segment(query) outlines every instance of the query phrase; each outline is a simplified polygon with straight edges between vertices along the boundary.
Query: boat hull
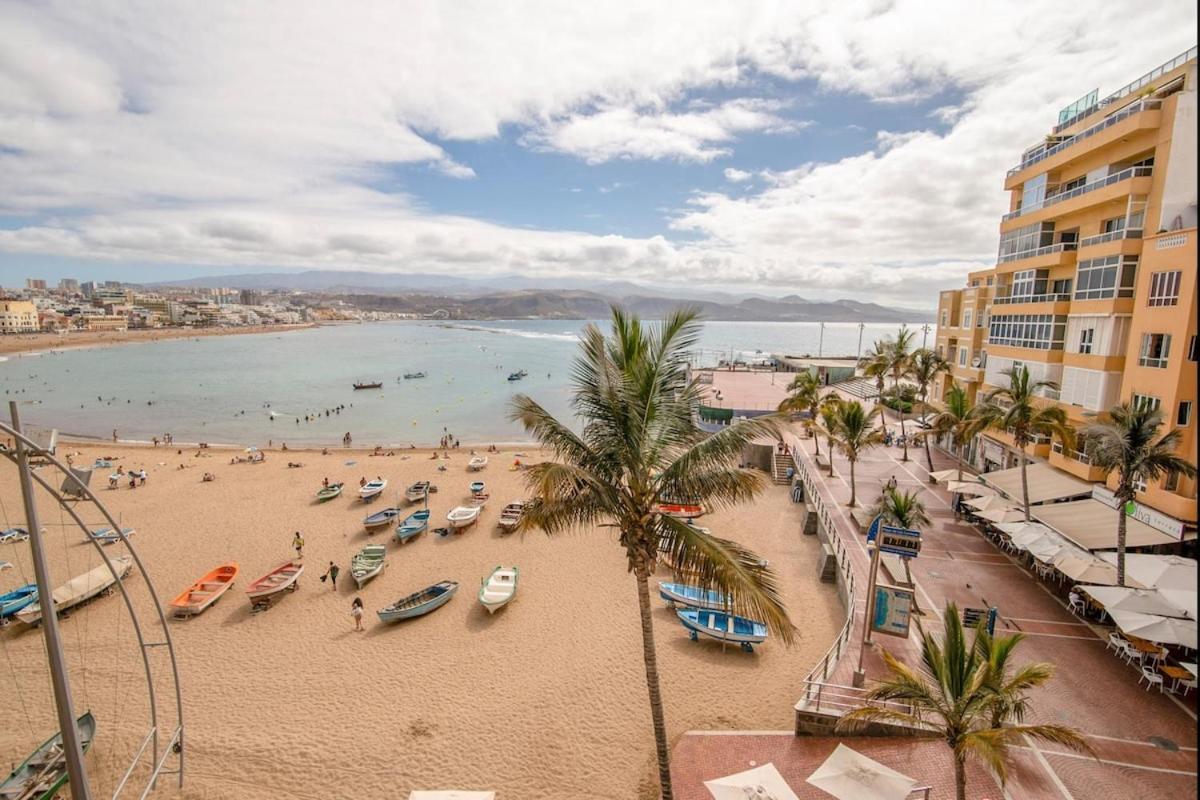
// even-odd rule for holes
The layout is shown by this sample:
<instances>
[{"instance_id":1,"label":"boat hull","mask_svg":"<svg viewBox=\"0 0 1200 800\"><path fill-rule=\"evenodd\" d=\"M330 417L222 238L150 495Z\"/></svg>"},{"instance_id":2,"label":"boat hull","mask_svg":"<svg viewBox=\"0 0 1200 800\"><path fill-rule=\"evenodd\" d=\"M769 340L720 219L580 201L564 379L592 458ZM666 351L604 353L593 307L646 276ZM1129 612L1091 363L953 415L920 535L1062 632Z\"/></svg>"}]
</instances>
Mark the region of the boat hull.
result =
<instances>
[{"instance_id":1,"label":"boat hull","mask_svg":"<svg viewBox=\"0 0 1200 800\"><path fill-rule=\"evenodd\" d=\"M767 630L765 624L755 621L721 612L698 609L681 609L676 612L681 622L689 631L693 640L702 635L719 641L738 644L746 651L752 650L752 645L763 642L767 637Z\"/></svg>"},{"instance_id":2,"label":"boat hull","mask_svg":"<svg viewBox=\"0 0 1200 800\"><path fill-rule=\"evenodd\" d=\"M430 513L427 509L410 515L404 521L396 530L395 537L402 543L426 530L428 526L428 521L430 517Z\"/></svg>"},{"instance_id":3,"label":"boat hull","mask_svg":"<svg viewBox=\"0 0 1200 800\"><path fill-rule=\"evenodd\" d=\"M49 753L56 748L61 751L62 738L61 731L53 735L40 746L0 784L0 797L17 797L30 800L50 800L69 782L65 759L60 755L47 765L40 765L39 757ZM95 736L96 724L93 715L89 711L78 717L76 725L82 750L86 753ZM39 789L33 789L33 785L39 785Z\"/></svg>"},{"instance_id":4,"label":"boat hull","mask_svg":"<svg viewBox=\"0 0 1200 800\"><path fill-rule=\"evenodd\" d=\"M508 604L514 599L519 584L519 571L518 567L506 568L497 566L482 584L479 593L479 601L488 611L490 615Z\"/></svg>"},{"instance_id":5,"label":"boat hull","mask_svg":"<svg viewBox=\"0 0 1200 800\"><path fill-rule=\"evenodd\" d=\"M257 606L269 602L274 597L284 592L298 590L298 580L304 569L304 565L289 561L278 566L266 574L252 582L246 590L246 594L252 605Z\"/></svg>"},{"instance_id":6,"label":"boat hull","mask_svg":"<svg viewBox=\"0 0 1200 800\"><path fill-rule=\"evenodd\" d=\"M240 570L239 565L235 562L228 562L211 570L174 599L171 604L172 612L175 617L183 618L198 615L217 602L232 586Z\"/></svg>"},{"instance_id":7,"label":"boat hull","mask_svg":"<svg viewBox=\"0 0 1200 800\"><path fill-rule=\"evenodd\" d=\"M106 591L117 582L106 564L101 564L88 572L71 579L54 590L53 599L58 613L68 610ZM16 613L17 619L30 625L35 625L41 622L43 614L40 603L29 606ZM127 555L110 559L118 577L123 578L129 574L133 565L133 559Z\"/></svg>"},{"instance_id":8,"label":"boat hull","mask_svg":"<svg viewBox=\"0 0 1200 800\"><path fill-rule=\"evenodd\" d=\"M326 502L340 495L342 487L341 484L335 484L317 491L316 496L317 502Z\"/></svg>"},{"instance_id":9,"label":"boat hull","mask_svg":"<svg viewBox=\"0 0 1200 800\"><path fill-rule=\"evenodd\" d=\"M721 593L689 585L665 582L659 582L660 597L670 603L687 607L711 610L725 610L727 606L727 598Z\"/></svg>"},{"instance_id":10,"label":"boat hull","mask_svg":"<svg viewBox=\"0 0 1200 800\"><path fill-rule=\"evenodd\" d=\"M7 619L23 609L36 602L38 594L36 584L28 584L0 596L0 624L4 624Z\"/></svg>"},{"instance_id":11,"label":"boat hull","mask_svg":"<svg viewBox=\"0 0 1200 800\"><path fill-rule=\"evenodd\" d=\"M477 506L473 507L459 507L451 510L447 515L447 521L452 528L459 529L468 527L473 524L479 519L481 508Z\"/></svg>"},{"instance_id":12,"label":"boat hull","mask_svg":"<svg viewBox=\"0 0 1200 800\"><path fill-rule=\"evenodd\" d=\"M458 589L458 583L453 581L443 581L413 594L377 612L380 621L387 623L409 619L425 615L448 603Z\"/></svg>"},{"instance_id":13,"label":"boat hull","mask_svg":"<svg viewBox=\"0 0 1200 800\"><path fill-rule=\"evenodd\" d=\"M372 531L387 527L394 523L399 518L400 514L398 509L391 508L377 512L366 517L363 521L363 525L366 530Z\"/></svg>"},{"instance_id":14,"label":"boat hull","mask_svg":"<svg viewBox=\"0 0 1200 800\"><path fill-rule=\"evenodd\" d=\"M377 482L371 481L359 489L359 496L364 502L369 501L378 497L382 494L387 485L387 481Z\"/></svg>"}]
</instances>

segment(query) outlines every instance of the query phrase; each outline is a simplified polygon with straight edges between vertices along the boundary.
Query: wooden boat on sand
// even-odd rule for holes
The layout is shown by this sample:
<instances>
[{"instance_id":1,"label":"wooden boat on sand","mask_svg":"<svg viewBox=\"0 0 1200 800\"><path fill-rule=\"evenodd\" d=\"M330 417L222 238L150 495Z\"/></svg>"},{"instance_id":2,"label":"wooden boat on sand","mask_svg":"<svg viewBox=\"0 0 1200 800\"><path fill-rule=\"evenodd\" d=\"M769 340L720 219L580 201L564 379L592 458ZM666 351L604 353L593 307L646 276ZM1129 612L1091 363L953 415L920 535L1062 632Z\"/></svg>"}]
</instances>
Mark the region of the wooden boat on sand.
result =
<instances>
[{"instance_id":1,"label":"wooden boat on sand","mask_svg":"<svg viewBox=\"0 0 1200 800\"><path fill-rule=\"evenodd\" d=\"M266 574L251 582L245 591L254 609L258 609L269 605L275 597L286 591L295 592L298 588L298 579L304 569L304 565L289 560L278 565Z\"/></svg>"},{"instance_id":2,"label":"wooden boat on sand","mask_svg":"<svg viewBox=\"0 0 1200 800\"><path fill-rule=\"evenodd\" d=\"M514 501L509 503L501 510L498 522L498 526L507 533L514 531L519 526L524 514L524 501Z\"/></svg>"},{"instance_id":3,"label":"wooden boat on sand","mask_svg":"<svg viewBox=\"0 0 1200 800\"><path fill-rule=\"evenodd\" d=\"M357 382L353 383L354 390L372 389L382 388L382 381L378 382Z\"/></svg>"},{"instance_id":4,"label":"wooden boat on sand","mask_svg":"<svg viewBox=\"0 0 1200 800\"><path fill-rule=\"evenodd\" d=\"M406 489L405 496L406 500L411 503L421 502L428 499L428 495L437 491L437 487L433 485L428 481L417 481Z\"/></svg>"},{"instance_id":5,"label":"wooden boat on sand","mask_svg":"<svg viewBox=\"0 0 1200 800\"><path fill-rule=\"evenodd\" d=\"M482 580L479 595L480 602L491 614L508 604L513 598L517 589L520 570L516 567L506 568L497 565L488 578Z\"/></svg>"},{"instance_id":6,"label":"wooden boat on sand","mask_svg":"<svg viewBox=\"0 0 1200 800\"><path fill-rule=\"evenodd\" d=\"M468 463L467 468L470 471L479 471L485 468L488 462L488 457L485 455L476 455L471 458Z\"/></svg>"},{"instance_id":7,"label":"wooden boat on sand","mask_svg":"<svg viewBox=\"0 0 1200 800\"><path fill-rule=\"evenodd\" d=\"M478 520L482 507L480 506L458 506L450 510L447 515L447 520L452 528L461 529L469 526L473 524Z\"/></svg>"},{"instance_id":8,"label":"wooden boat on sand","mask_svg":"<svg viewBox=\"0 0 1200 800\"><path fill-rule=\"evenodd\" d=\"M7 800L52 800L68 782L68 774L60 730L41 745L0 784L0 798ZM95 735L96 725L92 712L88 711L77 718L76 726L82 749L86 754Z\"/></svg>"},{"instance_id":9,"label":"wooden boat on sand","mask_svg":"<svg viewBox=\"0 0 1200 800\"><path fill-rule=\"evenodd\" d=\"M27 584L4 594L0 594L0 626L8 624L10 618L19 611L36 602L38 594L36 584Z\"/></svg>"},{"instance_id":10,"label":"wooden boat on sand","mask_svg":"<svg viewBox=\"0 0 1200 800\"><path fill-rule=\"evenodd\" d=\"M368 482L359 488L359 497L365 502L369 501L381 495L386 487L388 482L386 479L378 478Z\"/></svg>"},{"instance_id":11,"label":"wooden boat on sand","mask_svg":"<svg viewBox=\"0 0 1200 800\"><path fill-rule=\"evenodd\" d=\"M317 491L316 498L317 502L325 502L339 496L343 487L343 483L339 482L324 487Z\"/></svg>"},{"instance_id":12,"label":"wooden boat on sand","mask_svg":"<svg viewBox=\"0 0 1200 800\"><path fill-rule=\"evenodd\" d=\"M381 573L386 566L386 547L382 545L367 545L351 558L351 574L358 588L360 588L372 578Z\"/></svg>"},{"instance_id":13,"label":"wooden boat on sand","mask_svg":"<svg viewBox=\"0 0 1200 800\"><path fill-rule=\"evenodd\" d=\"M232 585L239 572L238 562L228 562L212 569L174 599L170 604L173 616L183 618L198 615L217 602Z\"/></svg>"},{"instance_id":14,"label":"wooden boat on sand","mask_svg":"<svg viewBox=\"0 0 1200 800\"><path fill-rule=\"evenodd\" d=\"M726 596L719 592L685 584L666 582L659 582L660 596L670 604L674 604L692 608L716 610L727 610L728 600Z\"/></svg>"},{"instance_id":15,"label":"wooden boat on sand","mask_svg":"<svg viewBox=\"0 0 1200 800\"><path fill-rule=\"evenodd\" d=\"M28 533L24 528L14 527L0 531L0 543L13 543L27 540L29 537Z\"/></svg>"},{"instance_id":16,"label":"wooden boat on sand","mask_svg":"<svg viewBox=\"0 0 1200 800\"><path fill-rule=\"evenodd\" d=\"M768 631L764 623L722 612L702 609L681 609L676 612L681 622L689 631L691 640L697 640L699 634L724 642L738 643L744 651L751 652L753 644L762 643L767 637Z\"/></svg>"},{"instance_id":17,"label":"wooden boat on sand","mask_svg":"<svg viewBox=\"0 0 1200 800\"><path fill-rule=\"evenodd\" d=\"M447 603L457 591L459 585L456 581L445 580L410 595L378 611L377 614L381 622L387 623L421 616L439 608Z\"/></svg>"},{"instance_id":18,"label":"wooden boat on sand","mask_svg":"<svg viewBox=\"0 0 1200 800\"><path fill-rule=\"evenodd\" d=\"M426 530L431 513L428 509L422 509L411 514L399 525L395 533L395 538L402 543Z\"/></svg>"},{"instance_id":19,"label":"wooden boat on sand","mask_svg":"<svg viewBox=\"0 0 1200 800\"><path fill-rule=\"evenodd\" d=\"M115 584L117 580L107 565L102 563L91 570L69 580L54 590L52 596L57 610L60 614L106 591ZM41 623L43 611L40 603L34 603L16 613L17 619L30 625L35 625ZM125 555L110 559L117 576L124 578L131 571L133 564L133 557Z\"/></svg>"},{"instance_id":20,"label":"wooden boat on sand","mask_svg":"<svg viewBox=\"0 0 1200 800\"><path fill-rule=\"evenodd\" d=\"M364 528L369 532L373 532L378 529L391 525L395 520L399 518L401 511L397 508L391 507L376 512L365 517L363 521Z\"/></svg>"},{"instance_id":21,"label":"wooden boat on sand","mask_svg":"<svg viewBox=\"0 0 1200 800\"><path fill-rule=\"evenodd\" d=\"M485 483L482 481L474 481L469 484L469 490L472 495L479 495L485 493Z\"/></svg>"}]
</instances>

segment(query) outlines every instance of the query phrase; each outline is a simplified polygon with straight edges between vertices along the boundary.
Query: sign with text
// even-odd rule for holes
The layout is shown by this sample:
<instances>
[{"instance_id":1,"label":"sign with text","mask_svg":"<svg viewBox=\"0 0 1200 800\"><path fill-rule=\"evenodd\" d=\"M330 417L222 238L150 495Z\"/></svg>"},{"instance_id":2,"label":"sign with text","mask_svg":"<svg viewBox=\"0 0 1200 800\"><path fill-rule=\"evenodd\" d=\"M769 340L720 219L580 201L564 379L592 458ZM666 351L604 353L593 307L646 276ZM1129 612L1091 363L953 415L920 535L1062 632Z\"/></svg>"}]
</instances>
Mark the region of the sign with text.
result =
<instances>
[{"instance_id":1,"label":"sign with text","mask_svg":"<svg viewBox=\"0 0 1200 800\"><path fill-rule=\"evenodd\" d=\"M880 527L876 543L881 552L889 553L903 557L914 558L918 555L921 545L920 532L886 525Z\"/></svg>"},{"instance_id":2,"label":"sign with text","mask_svg":"<svg viewBox=\"0 0 1200 800\"><path fill-rule=\"evenodd\" d=\"M871 625L872 631L884 634L907 638L909 634L910 616L914 596L911 590L898 587L876 584Z\"/></svg>"},{"instance_id":3,"label":"sign with text","mask_svg":"<svg viewBox=\"0 0 1200 800\"><path fill-rule=\"evenodd\" d=\"M1127 515L1156 529L1168 534L1178 539L1183 539L1184 526L1182 522L1136 502L1131 502L1124 507ZM1092 497L1114 509L1118 508L1119 502L1112 491L1106 487L1097 485L1092 488ZM1133 506L1131 511L1129 505Z\"/></svg>"}]
</instances>

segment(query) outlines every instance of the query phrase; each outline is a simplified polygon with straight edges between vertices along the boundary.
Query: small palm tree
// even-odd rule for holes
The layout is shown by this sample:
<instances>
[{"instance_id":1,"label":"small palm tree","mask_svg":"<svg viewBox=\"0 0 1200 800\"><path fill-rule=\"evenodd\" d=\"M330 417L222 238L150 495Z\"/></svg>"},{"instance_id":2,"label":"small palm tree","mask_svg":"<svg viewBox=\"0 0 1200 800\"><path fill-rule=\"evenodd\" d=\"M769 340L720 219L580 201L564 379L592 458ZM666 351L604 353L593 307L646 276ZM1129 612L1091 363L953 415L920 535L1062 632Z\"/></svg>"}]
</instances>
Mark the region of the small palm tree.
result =
<instances>
[{"instance_id":1,"label":"small palm tree","mask_svg":"<svg viewBox=\"0 0 1200 800\"><path fill-rule=\"evenodd\" d=\"M660 503L682 499L720 509L750 500L762 487L761 474L733 466L746 444L763 435L778 435L777 420L767 417L738 422L706 438L695 423L700 403L700 384L687 378L687 354L699 340L700 328L695 311L676 311L654 328L614 307L610 338L592 324L585 329L573 370L573 407L582 432L576 433L524 394L513 398L511 417L556 455L554 460L534 466L526 475L533 496L526 508L525 523L553 535L572 530L595 532L599 526L615 528L638 594L645 671L650 703L662 798L672 798L667 734L659 684L648 583L661 554L699 585L725 593L734 611L763 621L787 644L794 639L794 630L778 594L775 577L758 556L734 541L718 538L660 512Z\"/></svg>"},{"instance_id":2,"label":"small palm tree","mask_svg":"<svg viewBox=\"0 0 1200 800\"><path fill-rule=\"evenodd\" d=\"M909 361L908 375L917 385L920 402L923 409L928 406L928 392L930 386L939 374L950 372L950 366L947 361L934 351L927 348L920 348L913 353ZM927 464L929 471L933 472L933 465L929 441L927 436L923 436L925 453L927 457Z\"/></svg>"},{"instance_id":3,"label":"small palm tree","mask_svg":"<svg viewBox=\"0 0 1200 800\"><path fill-rule=\"evenodd\" d=\"M1196 467L1176 454L1182 438L1180 429L1175 429L1159 437L1163 419L1160 409L1133 406L1127 403L1113 406L1104 417L1084 429L1083 436L1088 441L1088 452L1092 465L1103 468L1107 477L1116 472L1117 482L1115 493L1118 502L1117 571L1118 586L1125 586L1125 561L1127 526L1125 506L1136 499L1136 486L1168 476L1183 476L1194 478L1197 473Z\"/></svg>"},{"instance_id":4,"label":"small palm tree","mask_svg":"<svg viewBox=\"0 0 1200 800\"><path fill-rule=\"evenodd\" d=\"M916 332L903 327L898 332L896 340L889 342L886 355L887 369L893 380L893 390L899 402L897 403L901 429L901 439L903 443L903 461L908 461L908 446L905 428L905 414L900 389L900 380L910 372L911 345ZM883 418L881 410L881 423Z\"/></svg>"},{"instance_id":5,"label":"small palm tree","mask_svg":"<svg viewBox=\"0 0 1200 800\"><path fill-rule=\"evenodd\" d=\"M803 424L815 441L815 454L819 455L819 441L814 432L817 425L817 415L819 406L821 402L821 384L819 379L814 373L806 371L799 373L789 386L790 395L780 403L777 410L782 413L795 413L808 412L808 417Z\"/></svg>"},{"instance_id":6,"label":"small palm tree","mask_svg":"<svg viewBox=\"0 0 1200 800\"><path fill-rule=\"evenodd\" d=\"M872 425L869 415L858 401L842 401L836 409L836 426L839 446L850 463L850 475L851 497L847 506L854 507L856 502L855 464L865 451L883 442L883 432Z\"/></svg>"},{"instance_id":7,"label":"small palm tree","mask_svg":"<svg viewBox=\"0 0 1200 800\"><path fill-rule=\"evenodd\" d=\"M829 394L824 397L819 406L820 423L816 427L815 439L817 435L825 435L827 443L829 462L829 476L833 477L834 473L833 458L834 451L839 439L839 422L838 411L843 402L837 394Z\"/></svg>"},{"instance_id":8,"label":"small palm tree","mask_svg":"<svg viewBox=\"0 0 1200 800\"><path fill-rule=\"evenodd\" d=\"M868 702L894 702L910 706L911 713L874 704L851 710L838 721L839 730L854 730L872 722L885 722L936 732L952 750L955 766L956 798L966 799L966 762L969 755L979 759L1005 784L1011 746L1026 737L1047 741L1095 756L1091 748L1075 729L1058 724L1026 725L1021 722L1029 705L1024 693L1046 683L1053 675L1053 665L1042 663L1026 665L1009 676L1007 661L1022 634L992 640L980 626L975 633L975 640L968 646L958 609L952 602L946 606L943 618L945 630L941 643L921 629L923 669L912 669L884 650L883 657L890 675L867 693Z\"/></svg>"},{"instance_id":9,"label":"small palm tree","mask_svg":"<svg viewBox=\"0 0 1200 800\"><path fill-rule=\"evenodd\" d=\"M1061 407L1040 401L1036 394L1043 389L1058 390L1057 383L1050 381L1031 381L1028 368L1022 367L1001 371L1009 380L1009 386L991 390L975 411L978 418L985 421L987 426L1003 431L1009 431L1018 450L1021 476L1024 520L1031 521L1028 485L1026 448L1042 437L1057 437L1066 449L1074 446L1075 430L1069 425L1066 413Z\"/></svg>"},{"instance_id":10,"label":"small palm tree","mask_svg":"<svg viewBox=\"0 0 1200 800\"><path fill-rule=\"evenodd\" d=\"M881 517L883 523L907 529L914 530L930 524L931 520L927 513L924 504L919 498L921 490L903 491L896 488L884 487L877 502L871 511L872 515Z\"/></svg>"},{"instance_id":11,"label":"small palm tree","mask_svg":"<svg viewBox=\"0 0 1200 800\"><path fill-rule=\"evenodd\" d=\"M878 395L876 399L881 428L886 425L883 408L885 381L890 372L891 364L890 343L886 340L875 340L872 346L860 360L859 364L865 377L873 379Z\"/></svg>"},{"instance_id":12,"label":"small palm tree","mask_svg":"<svg viewBox=\"0 0 1200 800\"><path fill-rule=\"evenodd\" d=\"M946 395L944 408L930 420L930 428L919 434L925 441L928 449L928 439L932 437L950 436L955 453L958 470L958 480L963 480L964 454L974 436L987 426L988 422L985 418L974 412L974 407L962 387L952 386Z\"/></svg>"}]
</instances>

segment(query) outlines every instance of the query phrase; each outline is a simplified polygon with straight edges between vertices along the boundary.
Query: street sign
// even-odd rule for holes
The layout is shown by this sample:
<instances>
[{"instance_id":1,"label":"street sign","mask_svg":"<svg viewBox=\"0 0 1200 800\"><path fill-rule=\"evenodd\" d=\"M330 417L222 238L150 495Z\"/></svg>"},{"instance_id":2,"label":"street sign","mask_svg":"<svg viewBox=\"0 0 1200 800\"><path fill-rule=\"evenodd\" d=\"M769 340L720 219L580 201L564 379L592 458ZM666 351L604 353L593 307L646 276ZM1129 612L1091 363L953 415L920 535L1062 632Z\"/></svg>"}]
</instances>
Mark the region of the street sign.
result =
<instances>
[{"instance_id":1,"label":"street sign","mask_svg":"<svg viewBox=\"0 0 1200 800\"><path fill-rule=\"evenodd\" d=\"M882 525L882 516L877 516L872 520L867 533L866 541L870 543L875 541Z\"/></svg>"},{"instance_id":2,"label":"street sign","mask_svg":"<svg viewBox=\"0 0 1200 800\"><path fill-rule=\"evenodd\" d=\"M914 558L918 555L921 547L921 537L919 531L909 530L886 525L881 525L877 539L877 545L881 552L889 553L903 557Z\"/></svg>"},{"instance_id":3,"label":"street sign","mask_svg":"<svg viewBox=\"0 0 1200 800\"><path fill-rule=\"evenodd\" d=\"M981 620L985 620L986 629L989 635L994 635L995 624L997 617L997 609L993 607L987 609L964 607L962 610L962 619L964 627L973 629L978 625Z\"/></svg>"},{"instance_id":4,"label":"street sign","mask_svg":"<svg viewBox=\"0 0 1200 800\"><path fill-rule=\"evenodd\" d=\"M875 587L875 599L872 611L871 629L876 632L905 638L909 635L910 615L914 596L912 590L878 584Z\"/></svg>"}]
</instances>

